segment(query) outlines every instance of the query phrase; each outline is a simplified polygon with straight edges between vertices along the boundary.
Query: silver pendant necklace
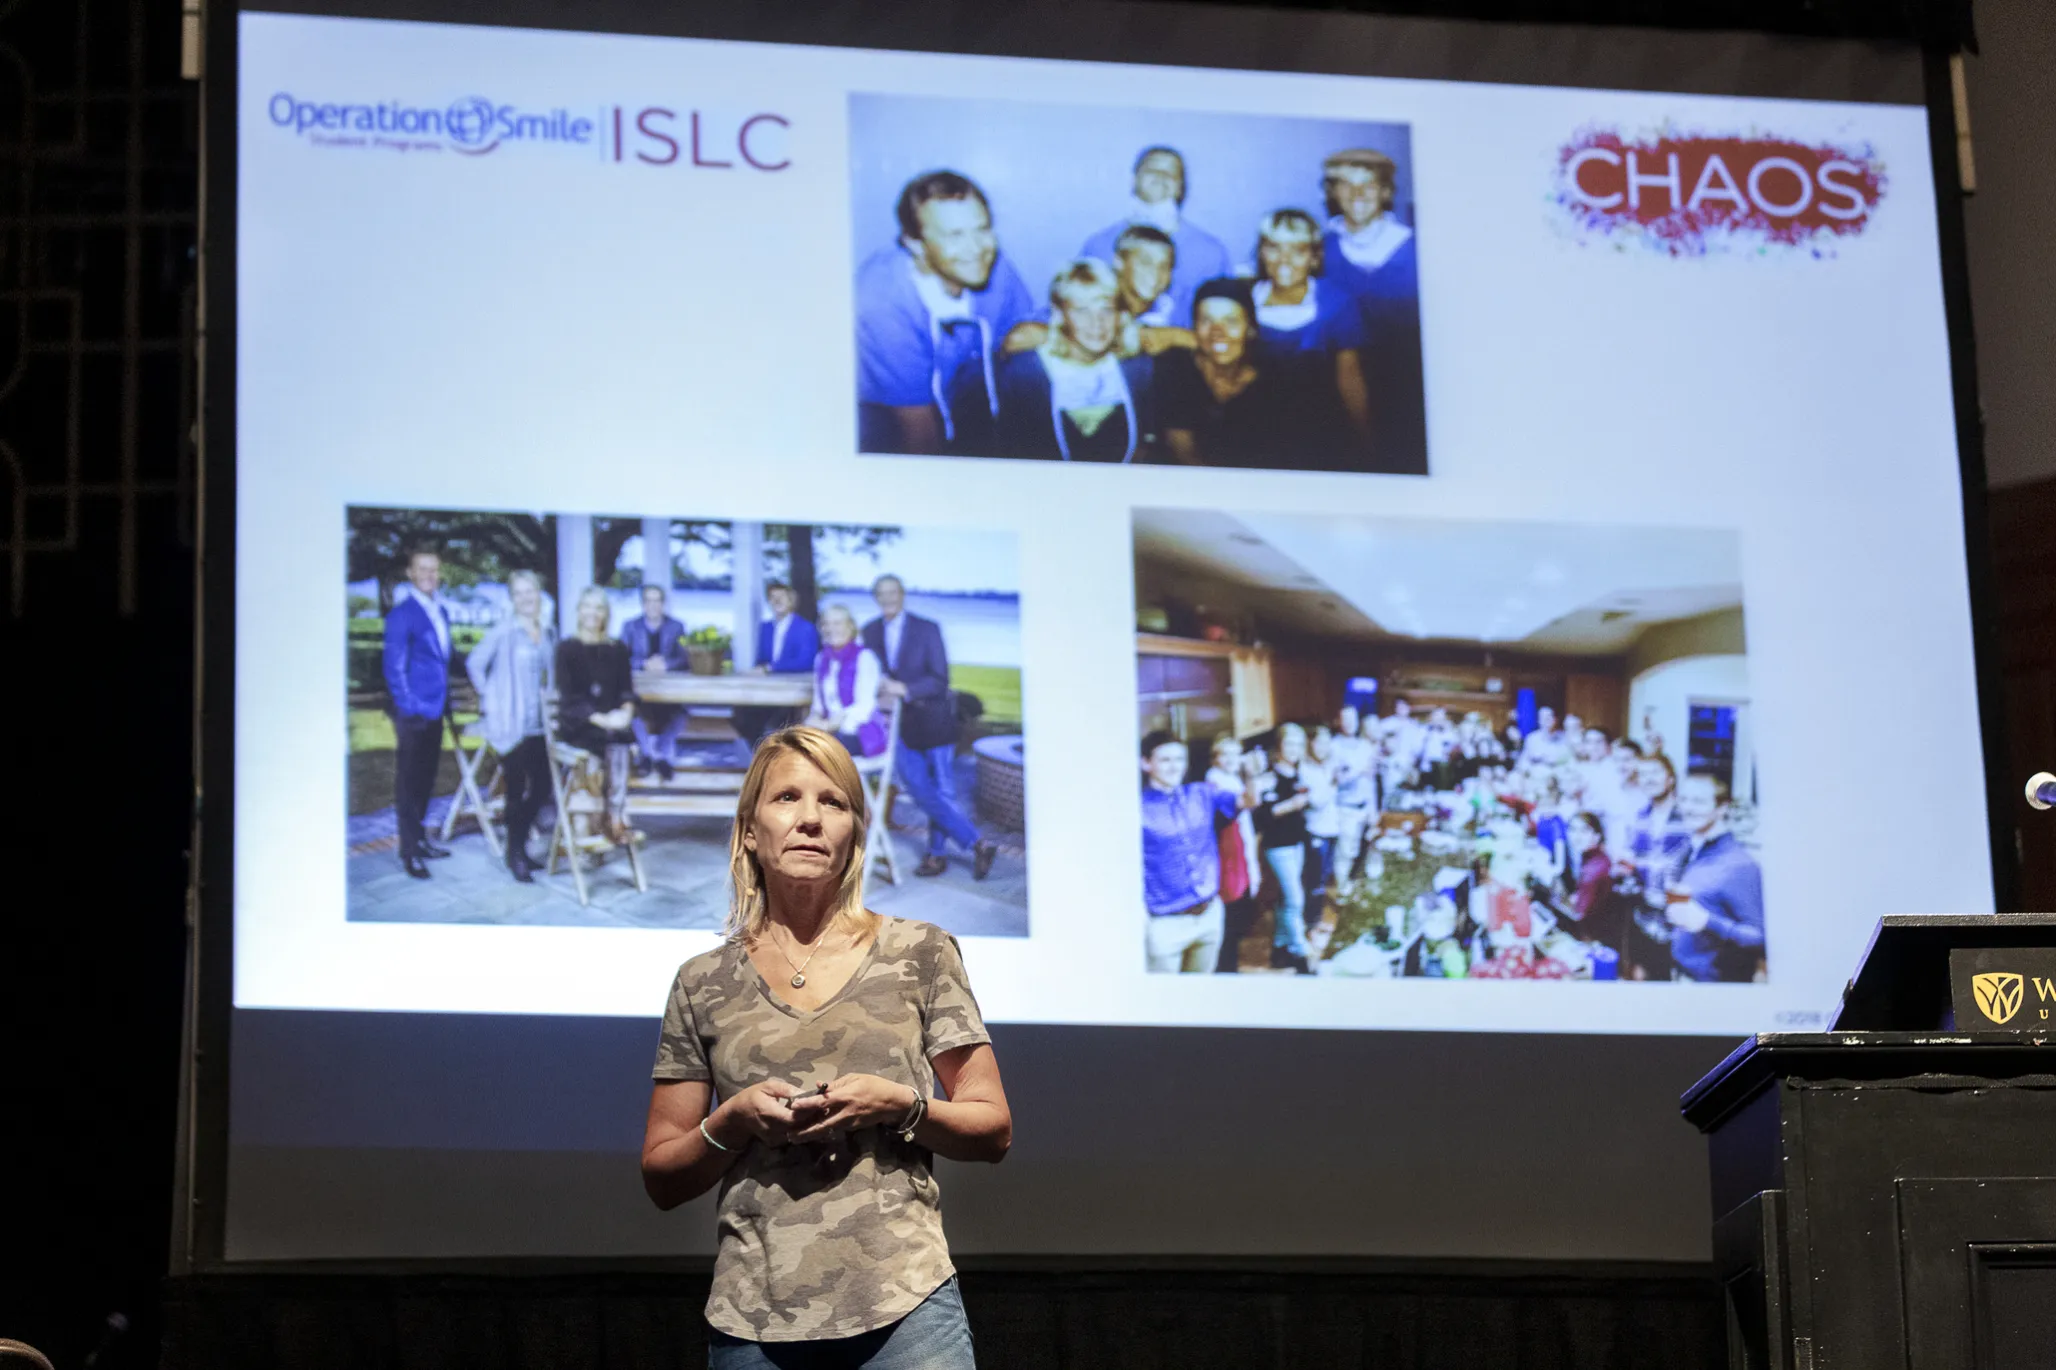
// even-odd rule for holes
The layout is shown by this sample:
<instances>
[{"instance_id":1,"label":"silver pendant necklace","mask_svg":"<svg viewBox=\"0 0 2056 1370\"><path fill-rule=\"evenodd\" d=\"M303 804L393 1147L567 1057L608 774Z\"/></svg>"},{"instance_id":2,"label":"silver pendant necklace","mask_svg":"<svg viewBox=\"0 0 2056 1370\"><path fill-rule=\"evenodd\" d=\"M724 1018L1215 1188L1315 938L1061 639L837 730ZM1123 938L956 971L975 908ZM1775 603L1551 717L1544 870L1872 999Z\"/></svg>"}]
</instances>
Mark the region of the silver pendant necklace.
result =
<instances>
[{"instance_id":1,"label":"silver pendant necklace","mask_svg":"<svg viewBox=\"0 0 2056 1370\"><path fill-rule=\"evenodd\" d=\"M806 982L804 970L821 948L826 939L824 935L818 938L813 948L803 962L795 964L783 945L778 946L782 956L793 970L793 974L789 983L795 989L803 988Z\"/></svg>"}]
</instances>

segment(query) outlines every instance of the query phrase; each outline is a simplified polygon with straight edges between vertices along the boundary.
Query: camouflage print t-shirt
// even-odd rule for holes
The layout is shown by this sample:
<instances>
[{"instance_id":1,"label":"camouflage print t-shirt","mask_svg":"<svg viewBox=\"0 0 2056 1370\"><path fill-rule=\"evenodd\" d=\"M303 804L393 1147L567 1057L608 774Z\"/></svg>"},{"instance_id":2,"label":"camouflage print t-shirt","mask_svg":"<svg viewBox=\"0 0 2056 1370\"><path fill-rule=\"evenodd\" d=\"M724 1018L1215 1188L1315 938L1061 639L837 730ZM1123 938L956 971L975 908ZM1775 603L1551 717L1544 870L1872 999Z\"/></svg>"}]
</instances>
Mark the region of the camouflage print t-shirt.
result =
<instances>
[{"instance_id":1,"label":"camouflage print t-shirt","mask_svg":"<svg viewBox=\"0 0 2056 1370\"><path fill-rule=\"evenodd\" d=\"M875 1125L830 1143L769 1147L752 1141L722 1179L718 1203L718 1248L707 1317L712 1326L735 1337L767 1342L848 1337L888 1325L911 1311L953 1274L939 1213L939 1192L927 1150ZM953 938L929 923L881 917L876 939L848 983L823 1007L806 1013L777 998L738 942L729 942L682 965L669 1000L653 1075L657 1081L709 1080L722 1100L773 1077L805 1089L847 1073L874 1074L934 1095L933 1057L952 1048L990 1042Z\"/></svg>"}]
</instances>

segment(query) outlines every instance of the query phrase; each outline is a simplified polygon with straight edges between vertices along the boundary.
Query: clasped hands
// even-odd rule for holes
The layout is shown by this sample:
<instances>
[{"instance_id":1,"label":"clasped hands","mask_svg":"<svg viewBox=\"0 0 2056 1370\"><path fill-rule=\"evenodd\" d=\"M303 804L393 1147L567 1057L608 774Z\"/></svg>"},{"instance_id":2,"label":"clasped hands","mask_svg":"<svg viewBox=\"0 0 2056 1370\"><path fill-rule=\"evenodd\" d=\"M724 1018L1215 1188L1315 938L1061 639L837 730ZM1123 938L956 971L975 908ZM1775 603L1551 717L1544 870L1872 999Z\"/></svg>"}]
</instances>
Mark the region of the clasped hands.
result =
<instances>
[{"instance_id":1,"label":"clasped hands","mask_svg":"<svg viewBox=\"0 0 2056 1370\"><path fill-rule=\"evenodd\" d=\"M764 1081L736 1095L733 1106L740 1122L754 1138L768 1146L822 1142L869 1126L898 1124L913 1108L916 1096L913 1088L874 1075L850 1073L830 1081L824 1091L805 1090L780 1080Z\"/></svg>"}]
</instances>

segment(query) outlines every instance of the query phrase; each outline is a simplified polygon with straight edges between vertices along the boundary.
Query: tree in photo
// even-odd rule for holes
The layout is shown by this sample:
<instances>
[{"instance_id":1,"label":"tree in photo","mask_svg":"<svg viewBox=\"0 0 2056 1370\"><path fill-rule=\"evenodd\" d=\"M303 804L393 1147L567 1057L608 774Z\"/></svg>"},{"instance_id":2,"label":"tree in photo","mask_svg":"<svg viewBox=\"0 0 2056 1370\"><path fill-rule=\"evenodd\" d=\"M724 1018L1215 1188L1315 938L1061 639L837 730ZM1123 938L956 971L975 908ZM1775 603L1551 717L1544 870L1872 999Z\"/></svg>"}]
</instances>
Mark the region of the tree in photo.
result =
<instances>
[{"instance_id":1,"label":"tree in photo","mask_svg":"<svg viewBox=\"0 0 2056 1370\"><path fill-rule=\"evenodd\" d=\"M503 582L514 569L534 570L548 581L554 578L555 540L553 521L548 515L462 511L437 511L352 507L348 512L347 579L352 582L374 578L379 588L379 611L391 609L393 588L405 578L407 558L414 549L425 546L438 552L443 563L443 582L452 587Z\"/></svg>"},{"instance_id":2,"label":"tree in photo","mask_svg":"<svg viewBox=\"0 0 2056 1370\"><path fill-rule=\"evenodd\" d=\"M818 614L818 594L823 590L869 588L865 586L822 585L818 560L819 542L826 537L838 553L859 553L877 562L881 551L901 539L902 529L893 525L828 525L766 524L763 546L764 572L768 578L782 580L792 586L796 600L795 613L811 622Z\"/></svg>"}]
</instances>

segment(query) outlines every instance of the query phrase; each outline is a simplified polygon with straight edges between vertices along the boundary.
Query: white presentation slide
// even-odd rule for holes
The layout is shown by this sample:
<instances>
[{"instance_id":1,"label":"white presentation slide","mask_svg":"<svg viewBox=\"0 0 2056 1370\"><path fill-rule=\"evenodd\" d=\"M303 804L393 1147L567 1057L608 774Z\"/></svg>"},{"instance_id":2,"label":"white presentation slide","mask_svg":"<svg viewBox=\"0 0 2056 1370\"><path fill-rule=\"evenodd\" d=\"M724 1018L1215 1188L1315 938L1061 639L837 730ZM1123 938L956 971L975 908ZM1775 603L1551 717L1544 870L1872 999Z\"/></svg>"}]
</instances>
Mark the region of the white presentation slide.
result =
<instances>
[{"instance_id":1,"label":"white presentation slide","mask_svg":"<svg viewBox=\"0 0 2056 1370\"><path fill-rule=\"evenodd\" d=\"M733 810L755 740L804 719L840 734L874 794L868 905L954 933L988 1016L1000 1022L1708 1034L1821 1026L1878 915L1992 909L1961 499L1925 110L1915 107L1033 60L249 14L241 16L236 179L235 1003L240 1007L657 1017L676 966L723 936Z\"/></svg>"}]
</instances>

